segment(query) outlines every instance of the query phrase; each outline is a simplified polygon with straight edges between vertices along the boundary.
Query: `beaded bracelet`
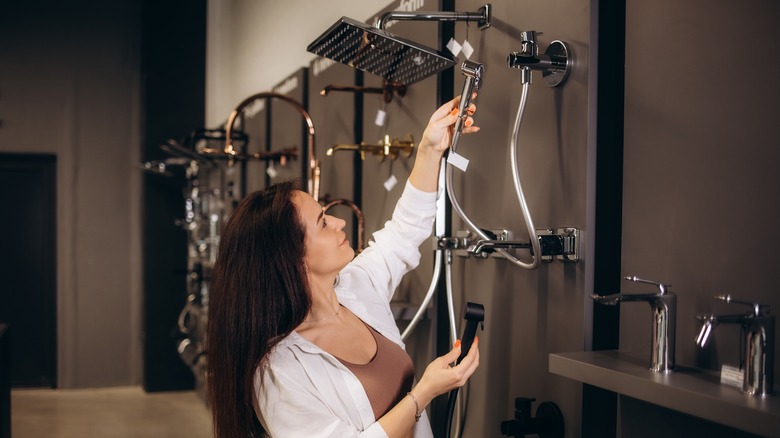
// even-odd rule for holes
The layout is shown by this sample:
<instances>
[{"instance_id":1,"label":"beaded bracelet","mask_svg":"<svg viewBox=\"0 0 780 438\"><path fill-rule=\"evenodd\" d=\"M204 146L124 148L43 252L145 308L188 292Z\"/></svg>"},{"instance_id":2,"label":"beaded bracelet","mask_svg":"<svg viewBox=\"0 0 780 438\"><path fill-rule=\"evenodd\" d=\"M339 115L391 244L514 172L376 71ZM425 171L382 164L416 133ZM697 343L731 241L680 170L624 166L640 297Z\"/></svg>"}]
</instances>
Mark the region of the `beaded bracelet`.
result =
<instances>
[{"instance_id":1,"label":"beaded bracelet","mask_svg":"<svg viewBox=\"0 0 780 438\"><path fill-rule=\"evenodd\" d=\"M421 411L420 411L418 402L415 396L410 392L406 394L411 397L414 402L416 407L415 414L415 421L418 422L421 416Z\"/></svg>"}]
</instances>

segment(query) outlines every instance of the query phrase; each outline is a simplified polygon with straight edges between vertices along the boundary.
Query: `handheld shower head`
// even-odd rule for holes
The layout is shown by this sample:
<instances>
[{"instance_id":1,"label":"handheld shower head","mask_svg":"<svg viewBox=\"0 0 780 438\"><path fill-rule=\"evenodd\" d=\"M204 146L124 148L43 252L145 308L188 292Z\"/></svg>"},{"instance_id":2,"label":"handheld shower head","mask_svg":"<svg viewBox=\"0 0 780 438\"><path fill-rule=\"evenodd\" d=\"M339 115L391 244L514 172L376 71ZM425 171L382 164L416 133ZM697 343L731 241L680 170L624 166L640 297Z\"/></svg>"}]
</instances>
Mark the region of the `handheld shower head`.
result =
<instances>
[{"instance_id":1,"label":"handheld shower head","mask_svg":"<svg viewBox=\"0 0 780 438\"><path fill-rule=\"evenodd\" d=\"M461 94L461 98L458 110L458 118L453 129L453 136L451 144L452 151L456 151L460 136L466 120L468 117L468 110L472 97L474 91L479 89L481 79L484 69L483 65L478 63L466 60L461 66L461 72L466 77Z\"/></svg>"},{"instance_id":2,"label":"handheld shower head","mask_svg":"<svg viewBox=\"0 0 780 438\"><path fill-rule=\"evenodd\" d=\"M363 71L377 75L392 83L408 85L426 78L454 65L456 60L450 55L396 36L384 30L375 28L347 17L343 17L307 47L307 51Z\"/></svg>"}]
</instances>

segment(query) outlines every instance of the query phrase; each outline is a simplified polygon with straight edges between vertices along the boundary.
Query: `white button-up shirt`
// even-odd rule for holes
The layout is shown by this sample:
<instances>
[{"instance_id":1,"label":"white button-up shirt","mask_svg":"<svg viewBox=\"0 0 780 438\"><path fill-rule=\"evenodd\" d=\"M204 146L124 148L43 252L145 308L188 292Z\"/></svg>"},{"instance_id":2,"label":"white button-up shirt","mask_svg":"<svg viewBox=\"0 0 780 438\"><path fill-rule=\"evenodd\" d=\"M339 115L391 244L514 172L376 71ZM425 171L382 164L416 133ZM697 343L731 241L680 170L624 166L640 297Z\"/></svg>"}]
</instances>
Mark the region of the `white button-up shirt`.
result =
<instances>
[{"instance_id":1,"label":"white button-up shirt","mask_svg":"<svg viewBox=\"0 0 780 438\"><path fill-rule=\"evenodd\" d=\"M255 372L254 391L255 411L260 422L272 437L387 437L386 433L374 417L371 405L362 385L355 375L333 356L293 331L274 348L263 365ZM419 245L431 234L437 193L422 192L408 182L389 222L373 235L373 242L340 272L336 292L340 303L389 340L405 348L390 308L389 302L403 275L416 267L420 259ZM414 438L433 437L427 414L423 413L413 430Z\"/></svg>"}]
</instances>

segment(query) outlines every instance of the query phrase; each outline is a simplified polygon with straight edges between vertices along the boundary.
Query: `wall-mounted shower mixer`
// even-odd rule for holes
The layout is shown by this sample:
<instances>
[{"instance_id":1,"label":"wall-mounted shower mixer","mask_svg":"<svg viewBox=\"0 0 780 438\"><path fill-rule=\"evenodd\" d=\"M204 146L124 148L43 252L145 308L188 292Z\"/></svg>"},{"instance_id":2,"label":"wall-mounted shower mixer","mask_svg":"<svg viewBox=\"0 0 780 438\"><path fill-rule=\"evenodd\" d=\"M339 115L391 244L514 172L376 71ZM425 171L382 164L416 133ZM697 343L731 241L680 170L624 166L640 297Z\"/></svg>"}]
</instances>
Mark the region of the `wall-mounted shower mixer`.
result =
<instances>
[{"instance_id":1,"label":"wall-mounted shower mixer","mask_svg":"<svg viewBox=\"0 0 780 438\"><path fill-rule=\"evenodd\" d=\"M333 156L335 152L342 151L352 151L359 152L362 160L366 160L366 153L377 156L381 161L388 157L394 160L401 154L406 157L411 157L414 146L414 139L410 136L410 140L401 140L396 138L391 140L389 135L385 135L383 139L374 144L362 142L359 144L337 144L325 151L327 156Z\"/></svg>"},{"instance_id":2,"label":"wall-mounted shower mixer","mask_svg":"<svg viewBox=\"0 0 780 438\"><path fill-rule=\"evenodd\" d=\"M528 435L538 434L540 438L564 438L565 426L563 415L559 407L553 402L544 402L540 403L536 411L536 417L531 418L531 406L535 399L533 398L519 397L515 399L515 411L513 420L502 421L500 429L503 436L518 437L524 437Z\"/></svg>"},{"instance_id":3,"label":"wall-mounted shower mixer","mask_svg":"<svg viewBox=\"0 0 780 438\"><path fill-rule=\"evenodd\" d=\"M522 69L522 83L531 83L531 70L541 71L543 78L548 86L553 87L561 85L568 77L570 70L570 51L567 44L558 40L552 41L543 54L539 54L536 36L542 33L531 31L523 31L521 35L521 51L509 53L507 60L508 67Z\"/></svg>"},{"instance_id":4,"label":"wall-mounted shower mixer","mask_svg":"<svg viewBox=\"0 0 780 438\"><path fill-rule=\"evenodd\" d=\"M463 257L477 257L486 258L490 256L498 258L504 258L496 250L522 249L527 250L534 256L533 245L528 241L512 241L510 231L503 229L497 230L481 230L491 239L484 239L467 230L456 231L456 237L440 238L436 243L436 249L453 249L456 255ZM565 227L554 230L550 229L542 229L536 230L541 252L540 262L551 262L555 259L565 262L577 262L579 258L580 244L579 229L571 227Z\"/></svg>"}]
</instances>

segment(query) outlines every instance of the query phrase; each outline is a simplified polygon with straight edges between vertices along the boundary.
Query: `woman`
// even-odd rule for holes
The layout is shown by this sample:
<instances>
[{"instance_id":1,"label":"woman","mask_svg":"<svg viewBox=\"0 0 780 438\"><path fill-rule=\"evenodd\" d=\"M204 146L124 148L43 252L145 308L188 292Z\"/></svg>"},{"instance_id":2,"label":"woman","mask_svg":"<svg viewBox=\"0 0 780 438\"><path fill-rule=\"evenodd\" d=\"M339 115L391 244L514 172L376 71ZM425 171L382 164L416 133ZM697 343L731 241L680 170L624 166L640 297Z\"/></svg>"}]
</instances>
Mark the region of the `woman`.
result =
<instances>
[{"instance_id":1,"label":"woman","mask_svg":"<svg viewBox=\"0 0 780 438\"><path fill-rule=\"evenodd\" d=\"M207 386L216 437L351 437L432 437L432 432L424 410L433 398L463 385L479 365L478 339L460 365L450 366L460 354L459 341L450 352L429 364L419 382L413 386L414 372L388 304L403 275L419 264L419 245L431 234L441 159L450 144L453 125L457 118L458 97L439 108L432 116L420 142L412 172L390 221L374 235L374 240L357 258L345 237L343 220L324 214L322 205L290 183L281 183L250 195L235 209L222 234L211 285L207 339L208 363ZM468 116L463 134L479 131ZM476 111L472 103L468 113Z\"/></svg>"}]
</instances>

